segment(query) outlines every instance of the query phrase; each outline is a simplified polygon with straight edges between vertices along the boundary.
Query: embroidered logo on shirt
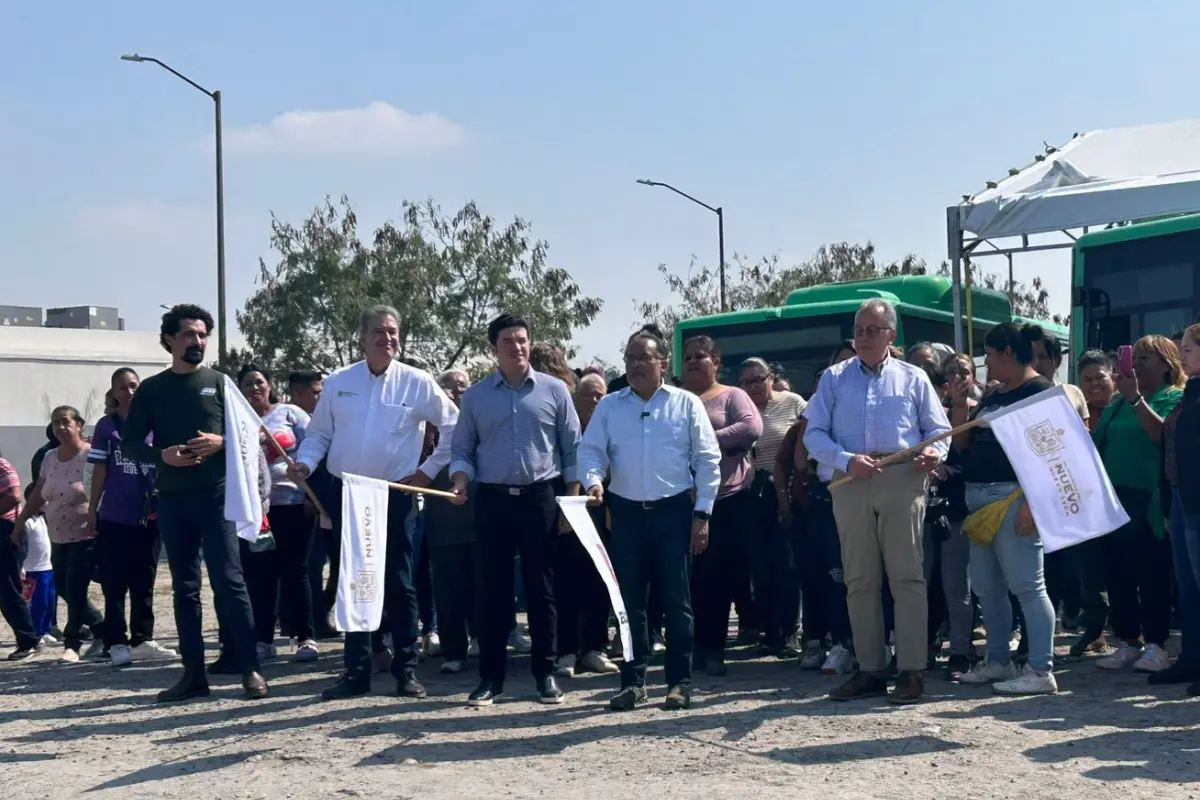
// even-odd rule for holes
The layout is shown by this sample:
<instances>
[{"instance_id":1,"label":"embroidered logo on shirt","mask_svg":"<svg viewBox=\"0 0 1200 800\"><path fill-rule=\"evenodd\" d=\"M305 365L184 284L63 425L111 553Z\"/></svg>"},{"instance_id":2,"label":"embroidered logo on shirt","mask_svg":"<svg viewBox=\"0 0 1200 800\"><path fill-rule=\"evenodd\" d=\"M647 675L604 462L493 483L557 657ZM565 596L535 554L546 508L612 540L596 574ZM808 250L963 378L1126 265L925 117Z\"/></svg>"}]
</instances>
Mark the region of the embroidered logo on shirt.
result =
<instances>
[{"instance_id":1,"label":"embroidered logo on shirt","mask_svg":"<svg viewBox=\"0 0 1200 800\"><path fill-rule=\"evenodd\" d=\"M215 396L216 392L216 387L205 387L200 390L200 396Z\"/></svg>"}]
</instances>

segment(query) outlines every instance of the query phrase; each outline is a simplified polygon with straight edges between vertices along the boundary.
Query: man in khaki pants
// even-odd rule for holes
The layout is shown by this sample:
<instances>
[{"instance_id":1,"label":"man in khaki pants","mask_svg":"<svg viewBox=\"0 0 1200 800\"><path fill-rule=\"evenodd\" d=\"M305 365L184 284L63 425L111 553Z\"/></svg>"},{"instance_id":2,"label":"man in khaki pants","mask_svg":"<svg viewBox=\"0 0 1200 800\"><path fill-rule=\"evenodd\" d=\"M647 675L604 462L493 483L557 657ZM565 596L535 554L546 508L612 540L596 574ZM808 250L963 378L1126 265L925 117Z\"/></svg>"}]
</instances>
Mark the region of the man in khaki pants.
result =
<instances>
[{"instance_id":1,"label":"man in khaki pants","mask_svg":"<svg viewBox=\"0 0 1200 800\"><path fill-rule=\"evenodd\" d=\"M804 414L808 421L803 443L818 463L818 478L827 482L849 475L853 479L831 491L841 547L849 613L860 671L829 695L835 701L886 695L891 703L916 703L923 694L923 672L927 656L927 604L923 565L922 539L929 475L945 458L949 443L946 439L924 449L914 460L881 467L882 459L951 430L945 411L925 371L891 355L890 348L897 335L897 312L888 302L877 298L865 301L855 316L854 340L857 357L827 368ZM894 689L888 693L886 672L889 658L884 637L882 592L885 569L895 604L896 651L899 673Z\"/></svg>"}]
</instances>

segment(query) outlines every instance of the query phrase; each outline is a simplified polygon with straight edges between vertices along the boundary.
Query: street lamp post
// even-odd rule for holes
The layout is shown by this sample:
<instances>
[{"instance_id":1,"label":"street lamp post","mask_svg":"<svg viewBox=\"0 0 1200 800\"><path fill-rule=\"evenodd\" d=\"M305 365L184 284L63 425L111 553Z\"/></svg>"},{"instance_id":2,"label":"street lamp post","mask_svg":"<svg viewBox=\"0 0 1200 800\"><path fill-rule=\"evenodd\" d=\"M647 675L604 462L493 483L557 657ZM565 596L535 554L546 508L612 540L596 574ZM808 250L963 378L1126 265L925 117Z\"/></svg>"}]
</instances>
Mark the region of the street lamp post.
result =
<instances>
[{"instance_id":1,"label":"street lamp post","mask_svg":"<svg viewBox=\"0 0 1200 800\"><path fill-rule=\"evenodd\" d=\"M210 91L158 59L135 54L122 55L121 60L139 63L151 63L159 66L209 97L214 103L215 134L216 187L217 278L218 286L218 336L219 340L218 363L222 367L226 364L228 346L226 300L223 179L222 110L221 92L217 90Z\"/></svg>"},{"instance_id":2,"label":"street lamp post","mask_svg":"<svg viewBox=\"0 0 1200 800\"><path fill-rule=\"evenodd\" d=\"M719 254L719 271L720 303L721 311L727 311L726 296L726 287L724 241L723 218L723 208L711 206L668 184L646 179L637 179L637 183L642 185L665 188L717 214L718 222Z\"/></svg>"}]
</instances>

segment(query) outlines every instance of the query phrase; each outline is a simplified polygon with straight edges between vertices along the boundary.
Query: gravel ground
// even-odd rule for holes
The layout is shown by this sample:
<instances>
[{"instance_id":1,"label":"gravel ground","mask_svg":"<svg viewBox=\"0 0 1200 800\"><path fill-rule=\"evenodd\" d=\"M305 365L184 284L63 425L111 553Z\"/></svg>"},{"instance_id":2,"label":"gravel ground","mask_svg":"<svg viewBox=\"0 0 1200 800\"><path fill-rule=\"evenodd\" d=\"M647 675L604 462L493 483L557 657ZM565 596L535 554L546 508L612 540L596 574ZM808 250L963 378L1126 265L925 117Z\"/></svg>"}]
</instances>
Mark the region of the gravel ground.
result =
<instances>
[{"instance_id":1,"label":"gravel ground","mask_svg":"<svg viewBox=\"0 0 1200 800\"><path fill-rule=\"evenodd\" d=\"M1187 699L1181 687L1149 687L1141 674L1104 674L1089 662L1061 664L1058 697L1002 699L929 676L926 703L897 709L875 701L837 705L823 698L839 679L800 671L796 665L734 652L727 679L696 679L693 709L680 713L661 710L662 686L655 687L650 705L620 716L607 711L606 700L617 687L616 677L581 677L563 682L569 694L561 707L537 706L525 658L513 658L507 701L481 711L464 707L475 675L441 676L435 659L420 670L431 696L423 701L396 698L389 676L376 676L372 697L326 704L314 697L335 675L341 649L328 642L320 662L301 666L282 659L265 667L272 697L253 703L241 701L236 681L218 679L211 700L166 707L153 703L154 692L177 679L178 665L115 668L101 663L58 665L56 649L20 664L0 664L0 789L6 797L118 796L125 798L456 798L495 797L608 798L633 794L666 798L784 797L909 798L1187 798L1200 797L1200 700ZM175 645L165 568L159 576L159 640ZM207 639L216 646L210 605Z\"/></svg>"}]
</instances>

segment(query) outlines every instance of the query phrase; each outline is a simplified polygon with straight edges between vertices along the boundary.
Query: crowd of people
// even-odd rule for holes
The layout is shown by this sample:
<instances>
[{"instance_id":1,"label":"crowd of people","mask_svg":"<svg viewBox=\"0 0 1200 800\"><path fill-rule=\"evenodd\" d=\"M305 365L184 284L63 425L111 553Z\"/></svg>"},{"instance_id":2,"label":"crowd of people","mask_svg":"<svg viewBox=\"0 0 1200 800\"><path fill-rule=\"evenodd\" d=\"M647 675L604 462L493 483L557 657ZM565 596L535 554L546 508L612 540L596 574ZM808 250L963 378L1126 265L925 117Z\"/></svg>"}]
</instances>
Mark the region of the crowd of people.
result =
<instances>
[{"instance_id":1,"label":"crowd of people","mask_svg":"<svg viewBox=\"0 0 1200 800\"><path fill-rule=\"evenodd\" d=\"M1055 693L1055 632L1079 632L1071 656L1096 655L1099 669L1146 671L1152 684L1187 683L1191 695L1200 688L1200 325L1175 337L1147 336L1133 344L1131 368L1119 368L1111 354L1089 350L1078 359L1079 387L1063 387L1090 432L1130 522L1113 533L1047 555L1009 459L986 424L959 429L980 416L1052 388L1063 361L1062 343L1036 325L999 324L985 335L986 381L977 380L975 359L937 342L898 350L896 310L873 298L855 316L853 336L834 352L806 400L761 357L723 371L719 344L704 335L683 342L681 375L669 375L667 341L647 324L625 343L625 374L609 382L598 368L575 370L520 317L501 315L487 329L496 369L474 384L462 369L433 374L400 356L400 315L387 305L364 309L359 322L363 360L329 375L293 371L283 386L264 367L246 364L233 382L202 364L213 318L197 305L179 305L164 313L160 336L173 364L143 381L128 367L113 373L105 414L86 435L87 421L71 405L54 408L28 484L0 457L0 608L17 641L7 659L17 662L60 644L60 661L183 662L178 682L157 695L163 703L207 696L212 675L239 675L247 699L268 696L263 666L281 657L276 642L284 636L295 662L317 662L328 642L343 638L344 672L321 694L326 700L367 694L373 673L391 672L400 696L424 698L420 663L439 658L442 673L459 674L476 658L479 681L467 703L488 706L505 693L510 649L528 655L540 703L562 703L562 680L584 672L621 675L609 707L620 712L646 702L648 662L663 657L667 709L690 707L693 671L724 677L733 608L737 643L824 674L848 676L829 695L836 702L881 696L898 705L920 701L928 672L1011 696ZM342 477L353 474L405 485L389 490L383 620L378 631L339 633L334 623L339 583L361 578L341 571ZM224 514L226 392L237 387L261 421L262 529L253 541L242 540ZM556 504L559 496L583 495L614 569L634 647L624 659L606 586ZM154 585L163 551L171 574L178 652L156 642ZM207 570L219 632L219 656L206 665L202 626L201 558ZM1165 650L1175 621L1182 632L1178 659ZM103 589L103 612L89 600L93 581Z\"/></svg>"}]
</instances>

